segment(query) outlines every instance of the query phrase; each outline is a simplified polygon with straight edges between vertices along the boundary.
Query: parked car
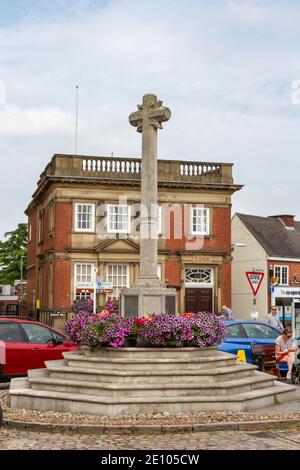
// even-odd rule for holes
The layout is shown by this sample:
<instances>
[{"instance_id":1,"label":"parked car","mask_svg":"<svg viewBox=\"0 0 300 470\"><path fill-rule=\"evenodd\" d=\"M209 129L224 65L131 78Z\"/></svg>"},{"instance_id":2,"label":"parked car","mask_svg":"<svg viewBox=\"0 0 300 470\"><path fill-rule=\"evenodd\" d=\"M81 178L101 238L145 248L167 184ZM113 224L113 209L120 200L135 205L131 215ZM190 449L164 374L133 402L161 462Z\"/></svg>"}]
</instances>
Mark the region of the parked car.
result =
<instances>
[{"instance_id":1,"label":"parked car","mask_svg":"<svg viewBox=\"0 0 300 470\"><path fill-rule=\"evenodd\" d=\"M274 344L277 337L281 335L281 331L263 322L251 320L228 320L223 322L227 329L226 340L219 345L219 350L237 355L237 350L244 350L247 362L252 364L252 353L251 346L253 343L260 344ZM287 370L287 364L280 364L280 370Z\"/></svg>"},{"instance_id":2,"label":"parked car","mask_svg":"<svg viewBox=\"0 0 300 470\"><path fill-rule=\"evenodd\" d=\"M44 362L48 360L53 360L62 359L62 353L66 351L73 351L78 348L73 343L68 341L66 336L61 332L50 327L37 322L19 319L7 318L0 318L0 382L6 382L14 377L26 376L29 369L44 368L45 366Z\"/></svg>"}]
</instances>

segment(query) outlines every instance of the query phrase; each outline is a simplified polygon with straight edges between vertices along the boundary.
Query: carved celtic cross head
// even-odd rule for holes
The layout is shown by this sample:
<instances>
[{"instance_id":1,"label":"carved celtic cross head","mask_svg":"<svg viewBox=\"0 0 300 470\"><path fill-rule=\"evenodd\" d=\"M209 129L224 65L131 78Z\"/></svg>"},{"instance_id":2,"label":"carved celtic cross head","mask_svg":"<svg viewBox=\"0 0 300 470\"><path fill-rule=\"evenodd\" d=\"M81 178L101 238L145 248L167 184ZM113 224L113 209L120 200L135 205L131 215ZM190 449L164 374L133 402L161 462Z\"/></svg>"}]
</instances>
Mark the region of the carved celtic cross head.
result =
<instances>
[{"instance_id":1,"label":"carved celtic cross head","mask_svg":"<svg viewBox=\"0 0 300 470\"><path fill-rule=\"evenodd\" d=\"M137 132L142 132L147 126L151 126L158 130L163 128L161 123L169 120L171 116L171 112L169 108L162 106L162 101L157 99L156 95L152 94L146 94L143 98L143 105L137 105L138 111L131 113L129 117L129 121L132 126L137 127Z\"/></svg>"}]
</instances>

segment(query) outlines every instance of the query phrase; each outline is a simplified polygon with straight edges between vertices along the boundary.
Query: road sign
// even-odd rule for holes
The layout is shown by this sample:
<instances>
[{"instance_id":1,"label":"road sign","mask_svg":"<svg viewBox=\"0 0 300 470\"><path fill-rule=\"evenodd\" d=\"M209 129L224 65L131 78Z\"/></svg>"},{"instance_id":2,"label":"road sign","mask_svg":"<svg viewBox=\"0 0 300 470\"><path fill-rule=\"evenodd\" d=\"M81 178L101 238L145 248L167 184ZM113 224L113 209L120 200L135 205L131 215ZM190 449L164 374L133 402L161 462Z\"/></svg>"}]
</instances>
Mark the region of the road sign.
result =
<instances>
[{"instance_id":1,"label":"road sign","mask_svg":"<svg viewBox=\"0 0 300 470\"><path fill-rule=\"evenodd\" d=\"M98 276L96 278L96 288L99 289L102 287L102 278Z\"/></svg>"},{"instance_id":2,"label":"road sign","mask_svg":"<svg viewBox=\"0 0 300 470\"><path fill-rule=\"evenodd\" d=\"M272 293L270 294L274 293L275 289L274 285L272 283L269 287L269 293Z\"/></svg>"},{"instance_id":3,"label":"road sign","mask_svg":"<svg viewBox=\"0 0 300 470\"><path fill-rule=\"evenodd\" d=\"M261 284L264 276L264 272L255 272L251 271L253 272L246 272L246 275L252 290L254 297L257 294Z\"/></svg>"},{"instance_id":4,"label":"road sign","mask_svg":"<svg viewBox=\"0 0 300 470\"><path fill-rule=\"evenodd\" d=\"M102 281L101 288L103 289L107 289L112 290L113 288L113 284L110 282L106 282Z\"/></svg>"}]
</instances>

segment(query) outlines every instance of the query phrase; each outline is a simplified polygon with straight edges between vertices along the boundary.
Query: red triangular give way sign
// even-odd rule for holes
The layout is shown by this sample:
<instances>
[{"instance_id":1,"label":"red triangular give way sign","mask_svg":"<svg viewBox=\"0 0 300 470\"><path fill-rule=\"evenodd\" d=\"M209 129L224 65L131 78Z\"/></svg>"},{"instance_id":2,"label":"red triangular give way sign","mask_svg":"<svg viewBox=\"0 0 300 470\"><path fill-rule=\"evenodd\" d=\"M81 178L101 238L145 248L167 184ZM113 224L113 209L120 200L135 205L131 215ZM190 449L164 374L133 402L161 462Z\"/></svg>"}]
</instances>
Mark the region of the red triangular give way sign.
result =
<instances>
[{"instance_id":1,"label":"red triangular give way sign","mask_svg":"<svg viewBox=\"0 0 300 470\"><path fill-rule=\"evenodd\" d=\"M252 290L252 291L255 297L256 295L262 282L264 276L264 272L246 272L246 275Z\"/></svg>"}]
</instances>

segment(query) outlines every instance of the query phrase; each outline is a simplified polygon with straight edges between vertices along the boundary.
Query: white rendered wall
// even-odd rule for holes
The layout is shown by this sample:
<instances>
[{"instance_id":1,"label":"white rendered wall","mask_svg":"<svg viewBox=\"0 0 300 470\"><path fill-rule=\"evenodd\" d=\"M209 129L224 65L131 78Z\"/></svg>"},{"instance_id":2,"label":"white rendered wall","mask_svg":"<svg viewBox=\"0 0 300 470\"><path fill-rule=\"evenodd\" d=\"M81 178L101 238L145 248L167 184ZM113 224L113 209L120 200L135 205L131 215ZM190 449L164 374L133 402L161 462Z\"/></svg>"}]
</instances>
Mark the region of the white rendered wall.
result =
<instances>
[{"instance_id":1,"label":"white rendered wall","mask_svg":"<svg viewBox=\"0 0 300 470\"><path fill-rule=\"evenodd\" d=\"M252 268L262 269L265 275L256 298L256 309L259 313L258 320L263 321L268 311L268 289L267 254L263 248L245 226L237 215L234 215L232 222L232 244L243 243L246 247L235 247L232 254L233 258L232 265L232 306L233 314L235 319L252 319L250 314L253 310L253 295L247 278L245 272L254 270Z\"/></svg>"}]
</instances>

